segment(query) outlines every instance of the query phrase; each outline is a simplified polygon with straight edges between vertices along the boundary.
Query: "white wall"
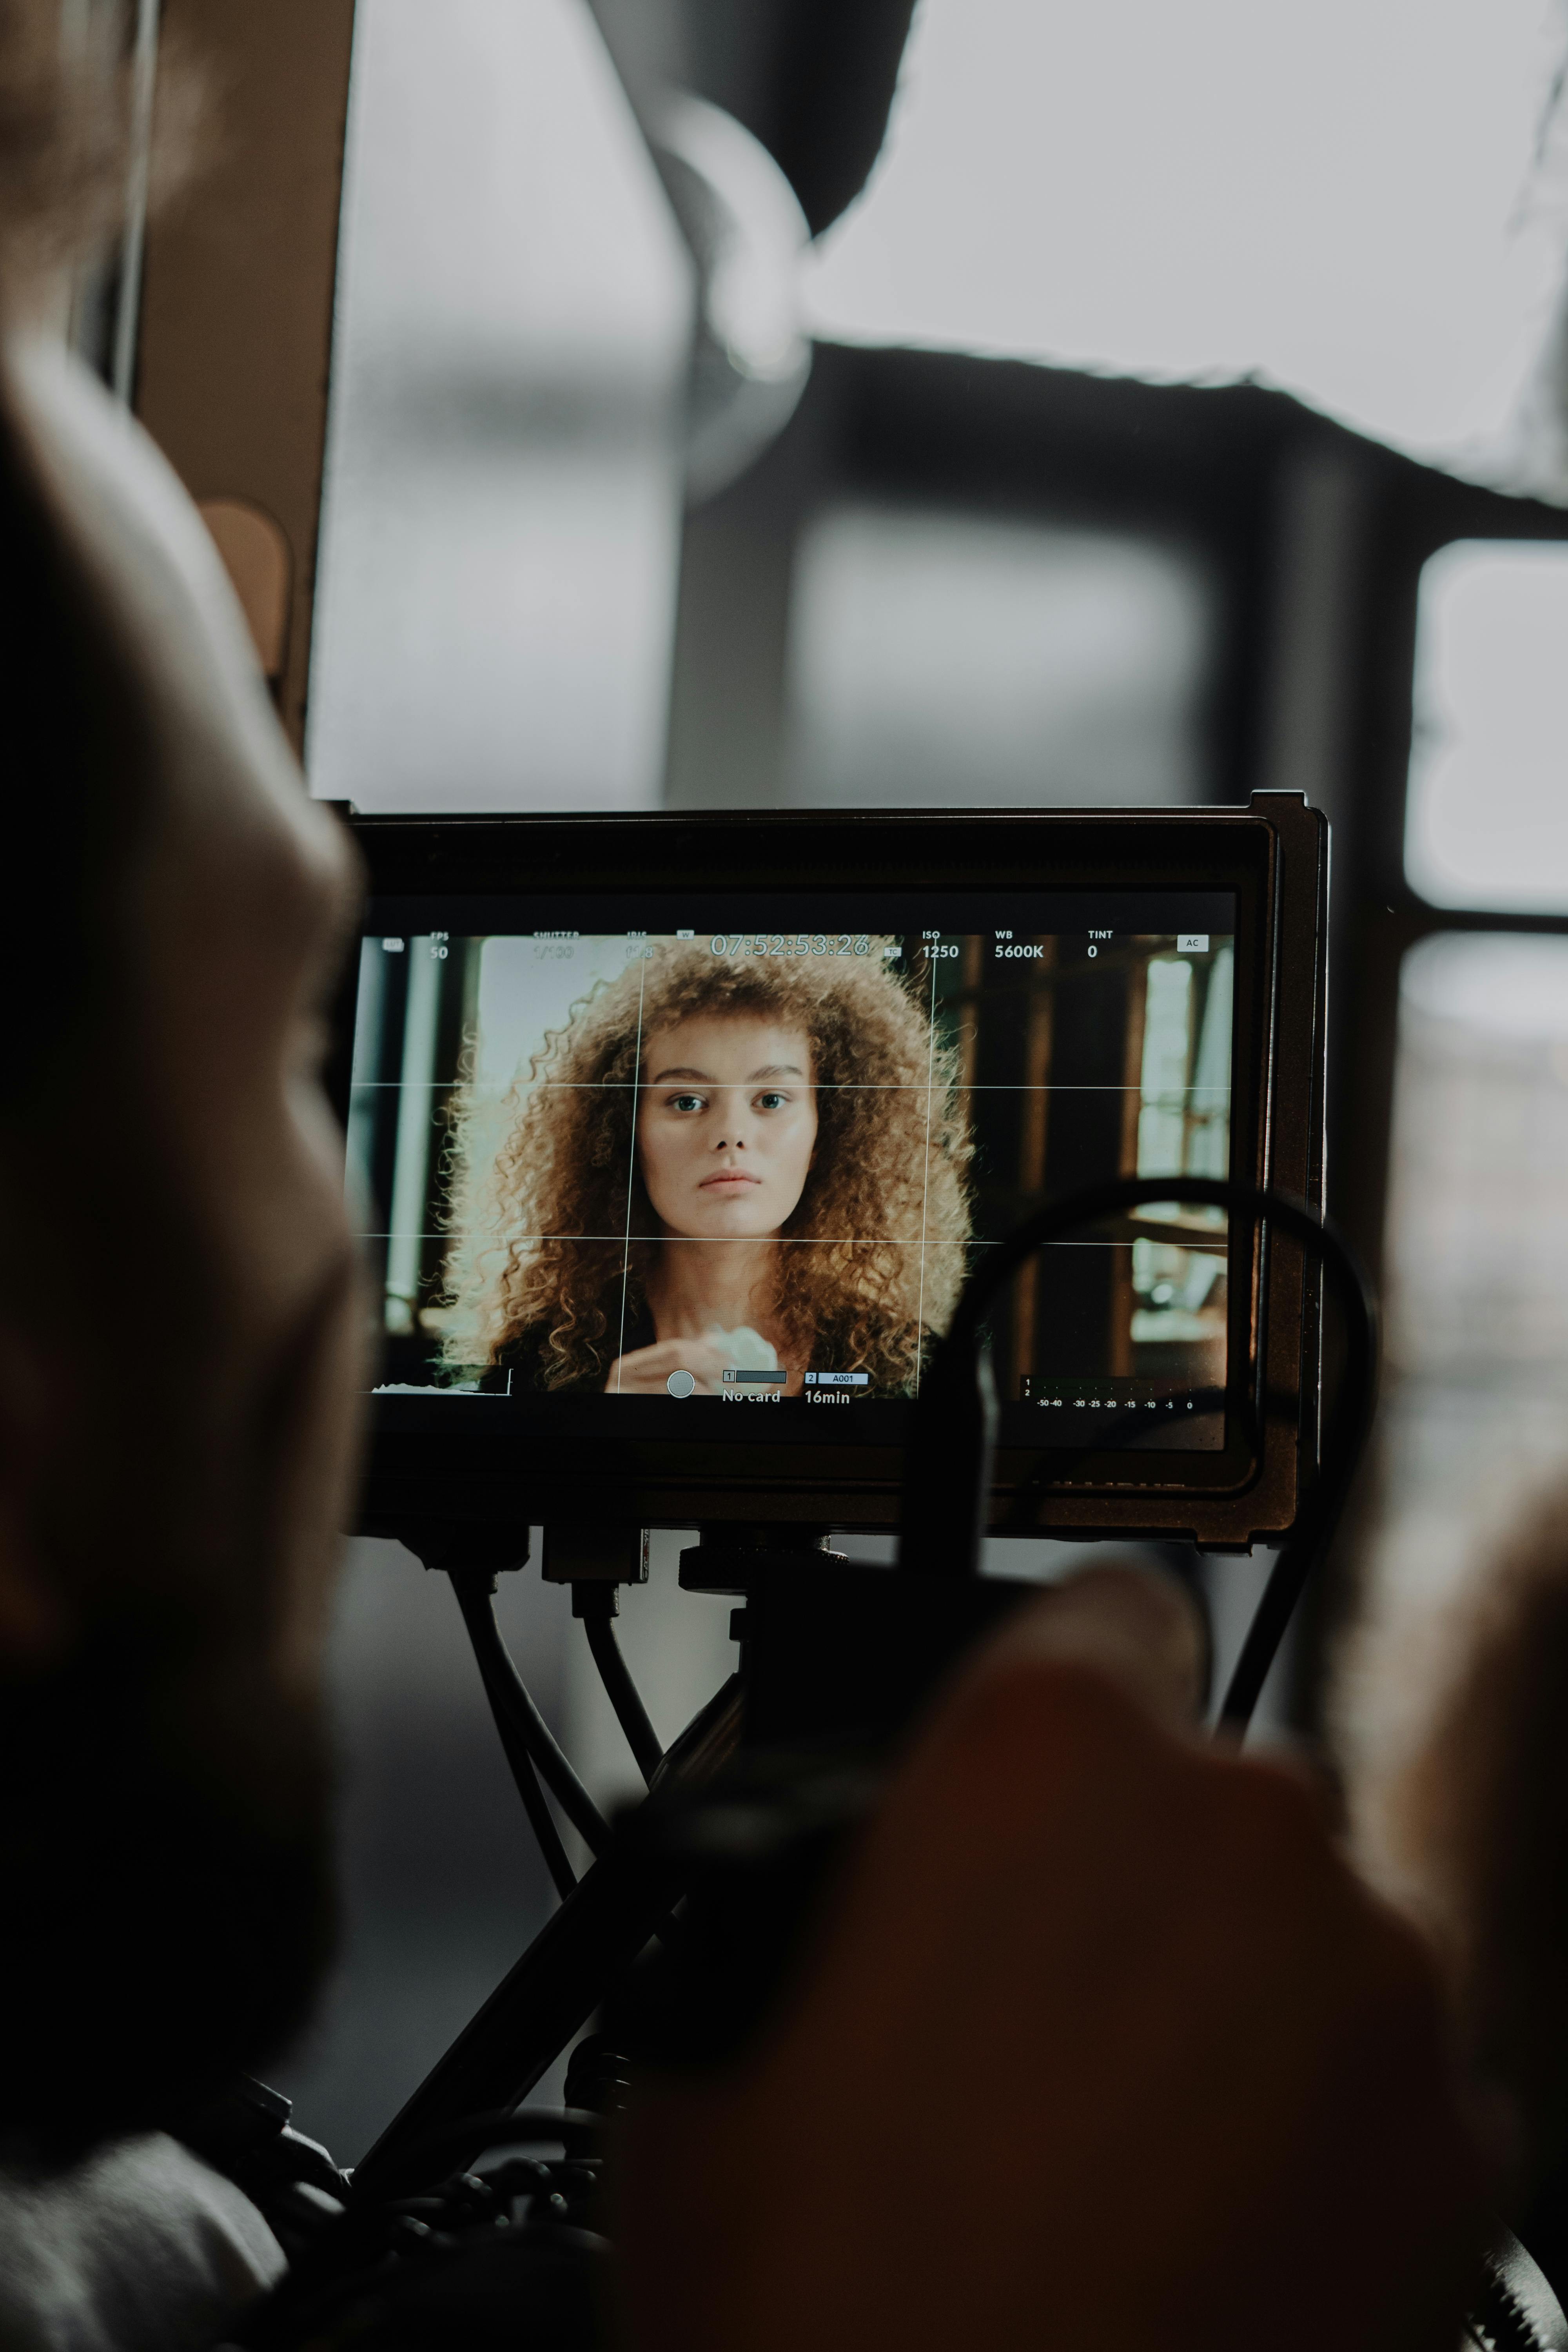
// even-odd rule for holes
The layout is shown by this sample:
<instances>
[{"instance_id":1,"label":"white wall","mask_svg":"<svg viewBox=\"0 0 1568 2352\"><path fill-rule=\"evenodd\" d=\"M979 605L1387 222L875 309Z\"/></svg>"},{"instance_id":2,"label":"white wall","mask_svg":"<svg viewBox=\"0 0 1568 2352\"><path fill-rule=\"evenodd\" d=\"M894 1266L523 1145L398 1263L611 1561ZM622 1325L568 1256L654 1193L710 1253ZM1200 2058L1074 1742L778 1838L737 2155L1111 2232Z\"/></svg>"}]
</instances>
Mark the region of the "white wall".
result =
<instances>
[{"instance_id":1,"label":"white wall","mask_svg":"<svg viewBox=\"0 0 1568 2352\"><path fill-rule=\"evenodd\" d=\"M355 31L308 754L313 791L370 810L610 809L654 804L661 778L681 498L679 428L692 299L690 263L621 88L584 0L361 0Z\"/></svg>"}]
</instances>

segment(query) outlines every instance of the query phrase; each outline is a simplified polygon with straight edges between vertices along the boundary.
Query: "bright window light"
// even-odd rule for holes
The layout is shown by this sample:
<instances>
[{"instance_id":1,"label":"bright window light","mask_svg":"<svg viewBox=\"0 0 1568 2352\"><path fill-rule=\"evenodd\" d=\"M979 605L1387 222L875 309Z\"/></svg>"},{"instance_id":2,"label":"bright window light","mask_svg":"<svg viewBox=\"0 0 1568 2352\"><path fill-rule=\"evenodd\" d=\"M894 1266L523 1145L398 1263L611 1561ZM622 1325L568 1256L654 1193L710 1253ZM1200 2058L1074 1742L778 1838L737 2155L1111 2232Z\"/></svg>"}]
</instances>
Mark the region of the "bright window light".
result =
<instances>
[{"instance_id":1,"label":"bright window light","mask_svg":"<svg viewBox=\"0 0 1568 2352\"><path fill-rule=\"evenodd\" d=\"M817 332L848 341L928 344L1167 378L1261 376L1370 433L1420 453L1477 461L1503 434L1549 325L1568 232L1536 150L1553 73L1568 44L1568 21L1555 0L1320 0L1310 9L1274 0L1121 0L1113 6L1039 5L1039 0L923 0L886 156L863 199L824 241L814 261L809 297Z\"/></svg>"},{"instance_id":2,"label":"bright window light","mask_svg":"<svg viewBox=\"0 0 1568 2352\"><path fill-rule=\"evenodd\" d=\"M1525 912L1568 911L1568 544L1457 541L1424 566L1419 594L1412 757L1405 853L1407 880L1431 904Z\"/></svg>"},{"instance_id":3,"label":"bright window light","mask_svg":"<svg viewBox=\"0 0 1568 2352\"><path fill-rule=\"evenodd\" d=\"M1396 1370L1481 1383L1521 1373L1551 1409L1538 1418L1534 1447L1558 1474L1563 1459L1563 1392L1568 1381L1568 1252L1563 1249L1563 1170L1568 1161L1568 939L1476 933L1429 937L1407 955L1402 975L1386 1258L1391 1360ZM1445 1416L1437 1450L1459 1444L1472 1496L1495 1499L1511 1453L1531 1437L1517 1412L1473 1394L1463 1412ZM1425 1467L1452 1492L1450 1465L1429 1461Z\"/></svg>"}]
</instances>

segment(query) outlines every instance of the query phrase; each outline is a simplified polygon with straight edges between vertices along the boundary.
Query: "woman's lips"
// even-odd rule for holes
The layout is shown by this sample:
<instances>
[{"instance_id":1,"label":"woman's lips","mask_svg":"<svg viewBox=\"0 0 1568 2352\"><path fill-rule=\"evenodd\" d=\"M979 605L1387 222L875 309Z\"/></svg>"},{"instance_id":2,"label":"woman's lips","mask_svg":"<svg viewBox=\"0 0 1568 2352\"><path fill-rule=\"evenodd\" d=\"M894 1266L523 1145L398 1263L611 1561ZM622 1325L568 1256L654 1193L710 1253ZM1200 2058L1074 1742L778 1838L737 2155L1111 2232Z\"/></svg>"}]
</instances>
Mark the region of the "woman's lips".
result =
<instances>
[{"instance_id":1,"label":"woman's lips","mask_svg":"<svg viewBox=\"0 0 1568 2352\"><path fill-rule=\"evenodd\" d=\"M700 1182L700 1189L724 1189L759 1184L762 1180L742 1171L728 1169L715 1173Z\"/></svg>"}]
</instances>

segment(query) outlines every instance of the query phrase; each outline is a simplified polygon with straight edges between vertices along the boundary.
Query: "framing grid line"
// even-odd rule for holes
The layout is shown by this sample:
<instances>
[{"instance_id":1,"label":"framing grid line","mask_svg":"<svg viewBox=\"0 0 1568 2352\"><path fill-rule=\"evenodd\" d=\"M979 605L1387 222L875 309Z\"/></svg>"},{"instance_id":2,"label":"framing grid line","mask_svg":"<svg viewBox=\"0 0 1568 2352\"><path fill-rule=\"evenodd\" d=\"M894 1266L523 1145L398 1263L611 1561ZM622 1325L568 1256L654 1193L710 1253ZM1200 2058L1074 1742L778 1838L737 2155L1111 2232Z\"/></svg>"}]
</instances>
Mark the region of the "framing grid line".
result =
<instances>
[{"instance_id":1,"label":"framing grid line","mask_svg":"<svg viewBox=\"0 0 1568 2352\"><path fill-rule=\"evenodd\" d=\"M959 1082L952 1091L963 1094L991 1092L1008 1094L1088 1092L1142 1093L1140 1087L1122 1084L1045 1084L1036 1087L1023 1083L990 1082L965 1085ZM542 1077L529 1082L531 1090L584 1091L597 1093L643 1089L641 1081L570 1081ZM352 1080L352 1093L376 1091L451 1090L456 1082L448 1078L416 1082L395 1080ZM859 1091L921 1092L921 1087L900 1082L812 1081L815 1092ZM1229 1096L1232 1086L1188 1084L1163 1090L1166 1097L1198 1094ZM467 1082L469 1091L510 1092L518 1079L499 1079Z\"/></svg>"},{"instance_id":2,"label":"framing grid line","mask_svg":"<svg viewBox=\"0 0 1568 2352\"><path fill-rule=\"evenodd\" d=\"M919 1236L793 1236L780 1234L775 1239L775 1247L883 1247L922 1248L945 1245L922 1242ZM565 1234L514 1235L515 1241L530 1243L597 1243L621 1240L620 1233L602 1234ZM1213 1240L1195 1238L1191 1229L1184 1229L1168 1237L1170 1245L1225 1254L1227 1244L1216 1228ZM1129 1248L1132 1240L1062 1240L1043 1244L1050 1248ZM659 1242L698 1247L725 1245L725 1237L667 1234L659 1236ZM440 1231L411 1236L383 1232L362 1231L357 1237L365 1242L413 1237L425 1241L447 1239ZM975 1250L1000 1245L997 1240L973 1234L963 1246Z\"/></svg>"}]
</instances>

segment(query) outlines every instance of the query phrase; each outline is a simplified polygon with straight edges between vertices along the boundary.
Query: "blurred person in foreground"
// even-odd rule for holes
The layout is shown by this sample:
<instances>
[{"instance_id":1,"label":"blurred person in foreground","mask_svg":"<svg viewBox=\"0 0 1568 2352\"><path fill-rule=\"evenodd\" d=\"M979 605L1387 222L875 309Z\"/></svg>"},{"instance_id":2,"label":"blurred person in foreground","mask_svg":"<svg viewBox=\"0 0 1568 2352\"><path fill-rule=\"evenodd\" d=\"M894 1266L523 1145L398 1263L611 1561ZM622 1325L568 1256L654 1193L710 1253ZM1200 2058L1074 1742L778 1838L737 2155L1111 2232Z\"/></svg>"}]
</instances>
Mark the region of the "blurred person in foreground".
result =
<instances>
[{"instance_id":1,"label":"blurred person in foreground","mask_svg":"<svg viewBox=\"0 0 1568 2352\"><path fill-rule=\"evenodd\" d=\"M321 1014L353 913L354 875L331 823L310 803L274 721L215 551L159 456L84 372L20 334L16 280L0 400L0 667L14 839L28 825L34 856L9 862L0 1167L7 1276L0 1313L0 2341L89 2351L205 2342L279 2263L258 2215L155 2127L242 2063L263 2063L304 2018L330 1946L329 1784L321 1682L327 1605L351 1501L362 1318L342 1195L341 1149L320 1084ZM1203 1744L1195 1729L1198 1641L1182 1601L1131 1573L1105 1573L1050 1600L970 1665L914 1744L787 2010L747 2063L721 2082L646 2088L616 2179L629 2341L731 2351L991 2343L1203 2350L1451 2347L1479 2231L1483 2183L1426 1953L1339 1858L1305 1783Z\"/></svg>"}]
</instances>

